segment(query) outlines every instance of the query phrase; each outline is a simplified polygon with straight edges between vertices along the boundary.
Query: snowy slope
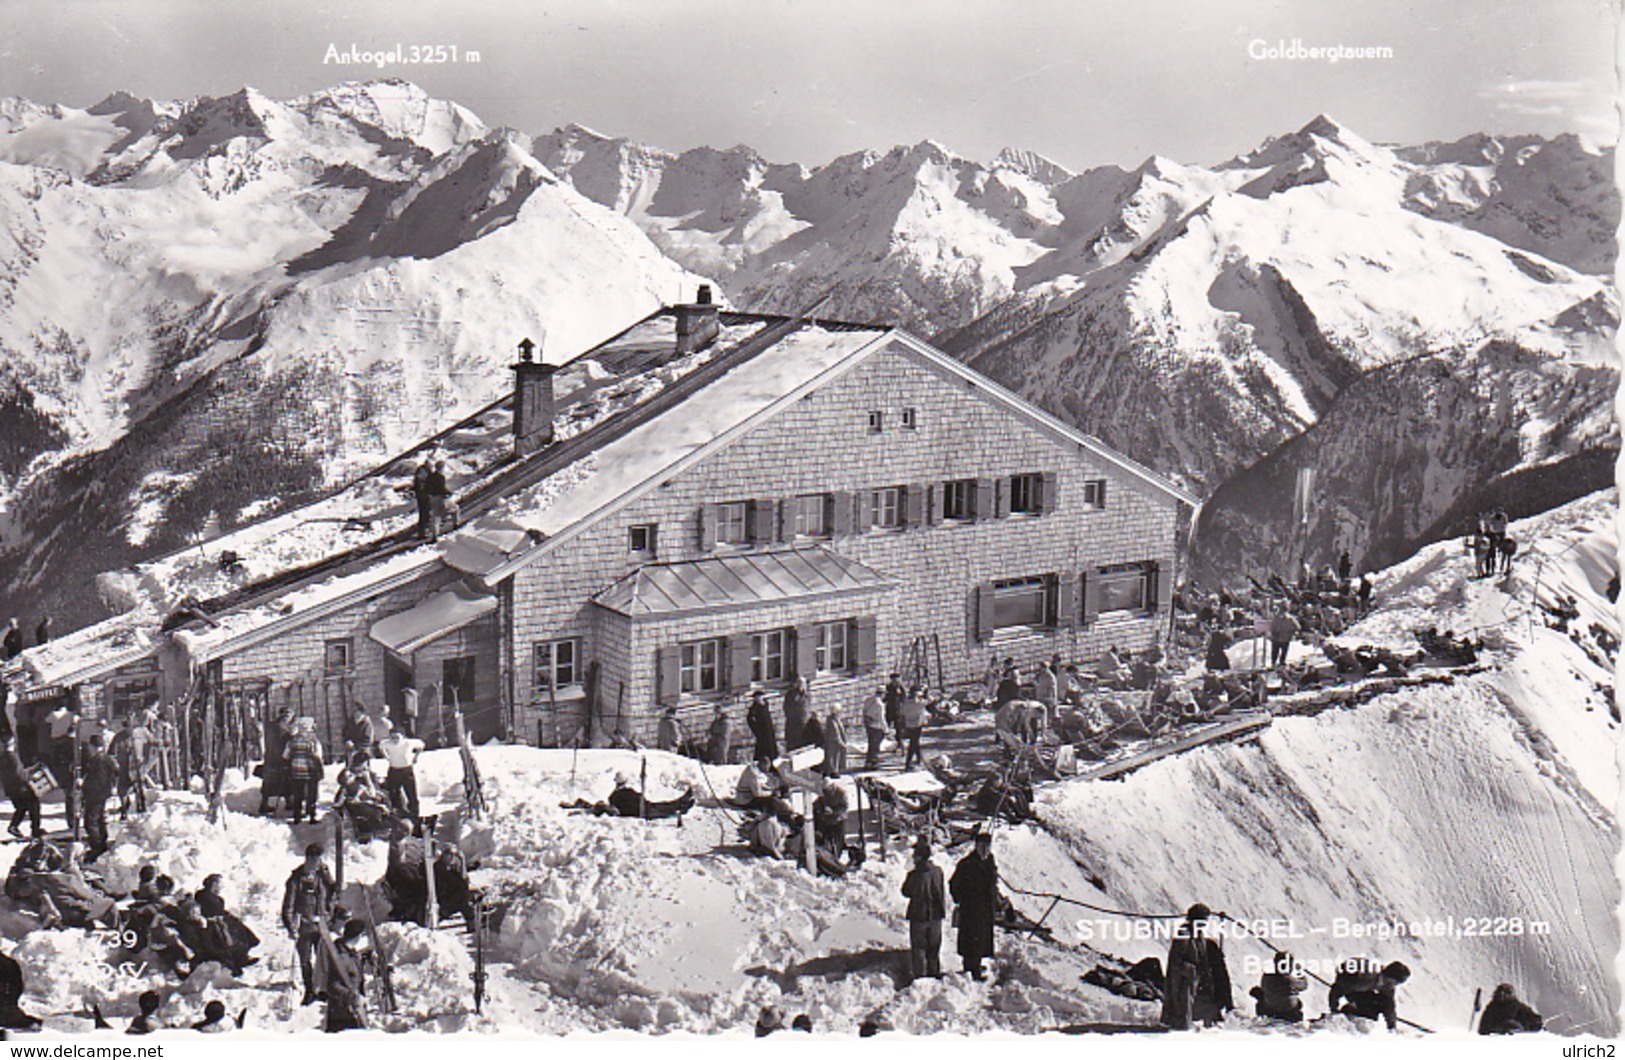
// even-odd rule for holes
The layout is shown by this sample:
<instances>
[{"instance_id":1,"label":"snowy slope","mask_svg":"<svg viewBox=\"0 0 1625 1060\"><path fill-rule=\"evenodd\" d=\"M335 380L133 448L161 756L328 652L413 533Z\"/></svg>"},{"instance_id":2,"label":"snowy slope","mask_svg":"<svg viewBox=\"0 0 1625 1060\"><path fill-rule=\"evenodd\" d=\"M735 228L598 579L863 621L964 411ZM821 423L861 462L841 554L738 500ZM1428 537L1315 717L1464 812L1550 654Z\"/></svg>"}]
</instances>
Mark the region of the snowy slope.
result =
<instances>
[{"instance_id":1,"label":"snowy slope","mask_svg":"<svg viewBox=\"0 0 1625 1060\"><path fill-rule=\"evenodd\" d=\"M214 513L229 528L243 511L342 480L497 397L509 384L506 368L515 341L529 334L559 361L663 303L690 296L701 279L665 257L632 222L559 183L511 130L487 130L471 113L400 81L348 85L283 103L248 88L227 97L158 104L117 95L86 111L7 105L1 135L0 215L11 238L0 246L0 399L11 413L0 441L0 540L10 543L12 607L52 606L69 627L98 613L83 567L120 568L139 556L185 544ZM113 123L118 139L87 134Z\"/></svg>"},{"instance_id":2,"label":"snowy slope","mask_svg":"<svg viewBox=\"0 0 1625 1060\"><path fill-rule=\"evenodd\" d=\"M1469 582L1471 559L1455 545L1438 545L1377 578L1378 611L1343 639L1415 649L1410 631L1426 624L1486 638L1492 669L1453 684L1394 692L1353 710L1278 720L1256 745L1207 749L1146 768L1118 785L1070 783L1042 797L1044 823L1072 839L1079 859L1102 875L1115 902L1138 909L1180 908L1198 899L1240 917L1292 919L1305 937L1281 943L1302 959L1327 960L1358 954L1406 961L1416 974L1400 992L1401 1013L1438 1029L1461 1029L1475 989L1510 980L1559 1032L1613 1033L1617 1028L1618 885L1612 867L1618 848L1617 719L1609 714L1620 622L1601 591L1617 564L1613 519L1618 497L1611 490L1511 528L1523 540L1537 540L1545 561L1525 558L1506 582ZM1357 922L1430 919L1510 916L1549 925L1549 933L1483 938L1333 939L1335 917ZM1583 616L1574 639L1546 626L1531 600L1561 592L1577 596ZM1232 953L1268 956L1254 941L1230 943ZM1324 992L1311 989L1307 1010L1322 1011ZM1615 650L1600 651L1594 622Z\"/></svg>"}]
</instances>

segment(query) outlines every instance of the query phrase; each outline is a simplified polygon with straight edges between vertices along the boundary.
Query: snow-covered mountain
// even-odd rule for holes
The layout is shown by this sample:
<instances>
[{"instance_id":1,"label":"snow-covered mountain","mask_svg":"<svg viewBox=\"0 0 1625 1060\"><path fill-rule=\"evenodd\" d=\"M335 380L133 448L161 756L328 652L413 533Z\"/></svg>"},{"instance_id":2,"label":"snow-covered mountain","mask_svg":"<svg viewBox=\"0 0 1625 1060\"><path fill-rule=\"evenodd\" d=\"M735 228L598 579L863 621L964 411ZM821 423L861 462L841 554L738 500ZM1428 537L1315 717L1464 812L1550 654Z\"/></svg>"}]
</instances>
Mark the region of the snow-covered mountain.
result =
<instances>
[{"instance_id":1,"label":"snow-covered mountain","mask_svg":"<svg viewBox=\"0 0 1625 1060\"><path fill-rule=\"evenodd\" d=\"M183 544L214 514L228 526L245 510L329 484L417 441L503 393L513 344L528 334L556 361L694 288L702 280L664 256L632 222L559 182L530 152L528 137L487 127L465 109L392 81L347 86L284 103L247 88L227 97L156 103L116 95L86 110L11 102L1 108L0 201L0 388L9 411L0 444L0 483L13 607L53 606L70 619L94 614L86 570L121 567L144 551Z\"/></svg>"}]
</instances>

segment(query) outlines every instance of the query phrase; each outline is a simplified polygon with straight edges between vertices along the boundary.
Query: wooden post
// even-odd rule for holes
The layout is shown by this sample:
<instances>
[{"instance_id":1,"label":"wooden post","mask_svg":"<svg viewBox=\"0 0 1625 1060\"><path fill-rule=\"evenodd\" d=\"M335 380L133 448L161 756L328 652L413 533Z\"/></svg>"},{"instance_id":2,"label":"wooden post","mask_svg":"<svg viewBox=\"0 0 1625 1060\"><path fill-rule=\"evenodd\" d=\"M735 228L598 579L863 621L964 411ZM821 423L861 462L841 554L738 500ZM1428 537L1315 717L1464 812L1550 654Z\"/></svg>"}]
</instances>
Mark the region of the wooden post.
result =
<instances>
[{"instance_id":1,"label":"wooden post","mask_svg":"<svg viewBox=\"0 0 1625 1060\"><path fill-rule=\"evenodd\" d=\"M856 799L856 805L859 827L860 848L866 859L867 853L866 820L864 807L863 784L855 779L854 784Z\"/></svg>"},{"instance_id":2,"label":"wooden post","mask_svg":"<svg viewBox=\"0 0 1625 1060\"><path fill-rule=\"evenodd\" d=\"M435 882L435 853L433 833L434 823L426 818L423 823L423 836L426 892L427 896L425 915L425 925L432 930L438 928L438 906Z\"/></svg>"},{"instance_id":3,"label":"wooden post","mask_svg":"<svg viewBox=\"0 0 1625 1060\"><path fill-rule=\"evenodd\" d=\"M803 836L806 855L805 859L807 870L816 877L817 873L817 853L812 808L812 796L810 791L802 790L804 814Z\"/></svg>"},{"instance_id":4,"label":"wooden post","mask_svg":"<svg viewBox=\"0 0 1625 1060\"><path fill-rule=\"evenodd\" d=\"M345 844L344 839L343 816L340 812L334 811L332 815L334 828L335 890L342 893L345 883Z\"/></svg>"}]
</instances>

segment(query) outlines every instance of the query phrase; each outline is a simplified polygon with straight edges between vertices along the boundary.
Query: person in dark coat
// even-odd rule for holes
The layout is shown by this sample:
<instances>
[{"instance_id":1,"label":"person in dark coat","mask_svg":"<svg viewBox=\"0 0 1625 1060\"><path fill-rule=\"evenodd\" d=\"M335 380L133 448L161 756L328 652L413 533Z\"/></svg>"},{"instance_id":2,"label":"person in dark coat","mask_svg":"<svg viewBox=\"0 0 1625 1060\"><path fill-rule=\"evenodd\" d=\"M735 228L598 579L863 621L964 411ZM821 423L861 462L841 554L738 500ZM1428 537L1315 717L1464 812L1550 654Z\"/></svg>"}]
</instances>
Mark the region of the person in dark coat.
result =
<instances>
[{"instance_id":1,"label":"person in dark coat","mask_svg":"<svg viewBox=\"0 0 1625 1060\"><path fill-rule=\"evenodd\" d=\"M350 919L345 924L340 937L325 954L326 1007L323 1031L331 1033L368 1027L366 1004L366 956L357 949L359 937L366 931L366 923L359 919Z\"/></svg>"},{"instance_id":2,"label":"person in dark coat","mask_svg":"<svg viewBox=\"0 0 1625 1060\"><path fill-rule=\"evenodd\" d=\"M1346 584L1350 577L1352 570L1352 560L1349 551L1345 549L1342 551L1337 564L1337 569L1339 584Z\"/></svg>"},{"instance_id":3,"label":"person in dark coat","mask_svg":"<svg viewBox=\"0 0 1625 1060\"><path fill-rule=\"evenodd\" d=\"M264 725L265 760L262 769L261 797L258 815L263 816L276 812L272 805L273 800L285 802L289 793L289 781L286 754L287 743L293 732L295 721L292 708L285 706L275 719L268 719Z\"/></svg>"},{"instance_id":4,"label":"person in dark coat","mask_svg":"<svg viewBox=\"0 0 1625 1060\"><path fill-rule=\"evenodd\" d=\"M89 753L82 761L82 796L84 807L84 829L87 842L86 861L94 861L108 849L107 800L113 796L118 776L118 765L106 749L104 736L99 733L90 738Z\"/></svg>"},{"instance_id":5,"label":"person in dark coat","mask_svg":"<svg viewBox=\"0 0 1625 1060\"><path fill-rule=\"evenodd\" d=\"M776 759L779 753L778 742L772 714L765 695L758 691L753 694L747 713L747 725L754 739L753 759L759 761L765 758L769 760Z\"/></svg>"},{"instance_id":6,"label":"person in dark coat","mask_svg":"<svg viewBox=\"0 0 1625 1060\"><path fill-rule=\"evenodd\" d=\"M432 538L431 517L431 504L428 489L429 476L433 473L427 456L415 470L409 489L414 499L417 510L417 532L419 537L426 540Z\"/></svg>"},{"instance_id":7,"label":"person in dark coat","mask_svg":"<svg viewBox=\"0 0 1625 1060\"><path fill-rule=\"evenodd\" d=\"M202 888L195 894L195 902L198 913L204 919L214 952L220 953L234 974L240 976L244 968L257 962L250 952L260 943L259 937L238 917L227 909L221 890L222 877L216 873L205 877Z\"/></svg>"},{"instance_id":8,"label":"person in dark coat","mask_svg":"<svg viewBox=\"0 0 1625 1060\"><path fill-rule=\"evenodd\" d=\"M1518 998L1512 985L1504 982L1495 988L1491 1000L1484 1010L1479 1022L1478 1033L1482 1035L1507 1035L1516 1033L1540 1031L1544 1025L1541 1015Z\"/></svg>"},{"instance_id":9,"label":"person in dark coat","mask_svg":"<svg viewBox=\"0 0 1625 1060\"><path fill-rule=\"evenodd\" d=\"M332 876L323 861L323 846L313 843L306 847L305 859L293 872L286 883L281 912L282 924L296 943L296 952L304 986L303 1005L314 1002L318 988L316 955L327 920L331 916L336 896L336 887Z\"/></svg>"},{"instance_id":10,"label":"person in dark coat","mask_svg":"<svg viewBox=\"0 0 1625 1060\"><path fill-rule=\"evenodd\" d=\"M1377 972L1374 962L1366 958L1356 958L1340 966L1328 995L1328 1012L1375 1020L1382 1017L1390 1031L1396 1028L1397 1022L1395 995L1397 987L1410 978L1410 969L1401 962L1392 962Z\"/></svg>"},{"instance_id":11,"label":"person in dark coat","mask_svg":"<svg viewBox=\"0 0 1625 1060\"><path fill-rule=\"evenodd\" d=\"M4 656L8 660L13 658L20 654L24 649L23 635L19 627L17 619L13 617L9 621L4 637L0 641L0 647L3 647Z\"/></svg>"},{"instance_id":12,"label":"person in dark coat","mask_svg":"<svg viewBox=\"0 0 1625 1060\"><path fill-rule=\"evenodd\" d=\"M1302 1002L1299 996L1307 989L1307 981L1290 953L1277 953L1272 970L1263 974L1259 984L1249 992L1256 1001L1256 1013L1259 1017L1292 1023L1301 1023L1303 1018Z\"/></svg>"},{"instance_id":13,"label":"person in dark coat","mask_svg":"<svg viewBox=\"0 0 1625 1060\"><path fill-rule=\"evenodd\" d=\"M29 782L26 770L17 751L17 741L13 738L6 741L0 753L0 786L15 809L7 831L15 838L22 839L21 824L25 818L30 820L32 838L38 838L43 834L40 800Z\"/></svg>"},{"instance_id":14,"label":"person in dark coat","mask_svg":"<svg viewBox=\"0 0 1625 1060\"><path fill-rule=\"evenodd\" d=\"M36 646L44 645L50 640L52 621L50 615L46 614L42 616L35 629L35 640Z\"/></svg>"},{"instance_id":15,"label":"person in dark coat","mask_svg":"<svg viewBox=\"0 0 1625 1060\"><path fill-rule=\"evenodd\" d=\"M1271 648L1271 668L1278 668L1286 664L1293 639L1301 632L1301 626L1284 604L1269 623L1268 632Z\"/></svg>"},{"instance_id":16,"label":"person in dark coat","mask_svg":"<svg viewBox=\"0 0 1625 1060\"><path fill-rule=\"evenodd\" d=\"M1187 1029L1197 1020L1209 1026L1218 1023L1226 1012L1233 1008L1231 985L1221 945L1208 926L1212 911L1199 902L1188 910L1184 923L1171 942L1166 965L1161 1024L1174 1029Z\"/></svg>"},{"instance_id":17,"label":"person in dark coat","mask_svg":"<svg viewBox=\"0 0 1625 1060\"><path fill-rule=\"evenodd\" d=\"M809 711L811 706L809 689L804 675L797 675L783 697L784 733L784 743L786 752L792 752L805 745L805 733Z\"/></svg>"},{"instance_id":18,"label":"person in dark coat","mask_svg":"<svg viewBox=\"0 0 1625 1060\"><path fill-rule=\"evenodd\" d=\"M452 495L445 474L444 460L436 459L425 481L424 490L427 496L430 509L430 529L429 540L436 540L445 527L447 508L447 500Z\"/></svg>"},{"instance_id":19,"label":"person in dark coat","mask_svg":"<svg viewBox=\"0 0 1625 1060\"><path fill-rule=\"evenodd\" d=\"M952 896L958 908L957 922L958 936L957 947L966 971L979 981L985 978L982 961L994 955L994 928L999 898L997 868L993 855L991 833L984 829L976 834L973 851L958 863L949 885Z\"/></svg>"},{"instance_id":20,"label":"person in dark coat","mask_svg":"<svg viewBox=\"0 0 1625 1060\"><path fill-rule=\"evenodd\" d=\"M139 1015L131 1021L126 1030L126 1034L145 1035L164 1028L165 1024L157 1014L162 1002L161 995L155 990L147 990L138 996Z\"/></svg>"},{"instance_id":21,"label":"person in dark coat","mask_svg":"<svg viewBox=\"0 0 1625 1060\"><path fill-rule=\"evenodd\" d=\"M25 984L20 964L11 955L0 953L0 1028L13 1029L31 1029L40 1025L41 1019L29 1014L21 1008L20 1003L25 990Z\"/></svg>"},{"instance_id":22,"label":"person in dark coat","mask_svg":"<svg viewBox=\"0 0 1625 1060\"><path fill-rule=\"evenodd\" d=\"M901 705L906 695L906 691L897 673L891 673L883 693L883 702L887 726L895 731L899 748L903 745L904 734L899 721Z\"/></svg>"},{"instance_id":23,"label":"person in dark coat","mask_svg":"<svg viewBox=\"0 0 1625 1060\"><path fill-rule=\"evenodd\" d=\"M824 725L815 711L810 711L799 733L799 740L791 747L809 747L822 748L824 743Z\"/></svg>"},{"instance_id":24,"label":"person in dark coat","mask_svg":"<svg viewBox=\"0 0 1625 1060\"><path fill-rule=\"evenodd\" d=\"M1232 642L1228 633L1223 628L1214 628L1209 636L1205 654L1205 663L1207 671L1220 672L1228 670L1230 666L1228 652Z\"/></svg>"},{"instance_id":25,"label":"person in dark coat","mask_svg":"<svg viewBox=\"0 0 1625 1060\"><path fill-rule=\"evenodd\" d=\"M947 895L942 870L932 862L930 839L922 834L915 846L913 867L905 877L901 891L908 900L906 915L909 924L910 946L910 974L913 979L924 977L941 978L940 951L942 939L942 923L947 914Z\"/></svg>"},{"instance_id":26,"label":"person in dark coat","mask_svg":"<svg viewBox=\"0 0 1625 1060\"><path fill-rule=\"evenodd\" d=\"M732 737L731 726L724 706L720 703L716 706L713 718L707 730L707 760L711 765L728 765L731 755Z\"/></svg>"}]
</instances>

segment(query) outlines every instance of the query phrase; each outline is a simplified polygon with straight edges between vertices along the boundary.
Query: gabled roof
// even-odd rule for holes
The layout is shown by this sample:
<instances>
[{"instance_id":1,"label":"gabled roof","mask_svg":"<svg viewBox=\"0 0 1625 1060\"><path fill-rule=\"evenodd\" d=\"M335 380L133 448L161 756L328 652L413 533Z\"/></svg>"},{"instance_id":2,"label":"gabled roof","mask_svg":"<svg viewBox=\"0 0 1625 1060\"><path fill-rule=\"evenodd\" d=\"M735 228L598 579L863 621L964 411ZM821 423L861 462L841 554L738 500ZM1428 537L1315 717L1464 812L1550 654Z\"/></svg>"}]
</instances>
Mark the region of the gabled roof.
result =
<instances>
[{"instance_id":1,"label":"gabled roof","mask_svg":"<svg viewBox=\"0 0 1625 1060\"><path fill-rule=\"evenodd\" d=\"M595 604L631 618L672 617L724 609L728 610L892 588L894 583L865 565L822 547L744 553L675 563L644 565L593 597Z\"/></svg>"},{"instance_id":2,"label":"gabled roof","mask_svg":"<svg viewBox=\"0 0 1625 1060\"><path fill-rule=\"evenodd\" d=\"M493 585L720 448L774 414L884 350L902 351L927 368L959 381L1056 439L1112 466L1170 502L1195 506L1198 500L1163 477L1063 423L915 337L899 330L831 331L811 322L782 336L747 361L716 377L684 400L617 437L596 452L504 500L485 517L454 535L442 548L446 563Z\"/></svg>"}]
</instances>

